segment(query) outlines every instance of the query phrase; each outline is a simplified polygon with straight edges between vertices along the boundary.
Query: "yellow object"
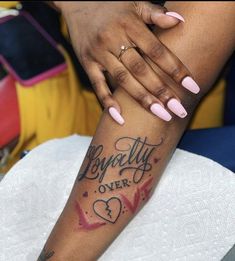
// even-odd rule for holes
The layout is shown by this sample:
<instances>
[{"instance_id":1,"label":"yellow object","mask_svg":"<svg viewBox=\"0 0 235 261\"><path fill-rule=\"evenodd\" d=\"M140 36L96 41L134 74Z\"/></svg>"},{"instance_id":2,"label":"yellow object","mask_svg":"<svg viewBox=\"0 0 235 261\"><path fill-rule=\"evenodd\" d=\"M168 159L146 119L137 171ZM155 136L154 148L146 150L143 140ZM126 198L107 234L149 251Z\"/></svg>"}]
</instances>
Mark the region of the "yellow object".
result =
<instances>
[{"instance_id":1,"label":"yellow object","mask_svg":"<svg viewBox=\"0 0 235 261\"><path fill-rule=\"evenodd\" d=\"M101 113L101 109L94 94L84 89L79 81L69 58L65 51L60 47L65 56L68 67L66 71L52 78L43 81L31 87L25 87L17 83L17 92L20 110L21 131L18 143L11 154L7 165L4 169L0 169L0 172L6 172L19 158L20 154L23 150L30 149L50 139L64 137L76 133L83 135L93 135L95 131ZM198 108L191 122L190 128L194 129L199 128L203 128L218 127L222 125L222 120L224 104L224 97L225 81L221 80L213 90L207 95ZM19 1L0 1L0 7L7 8L15 6ZM62 31L67 36L67 29L62 17Z\"/></svg>"},{"instance_id":2,"label":"yellow object","mask_svg":"<svg viewBox=\"0 0 235 261\"><path fill-rule=\"evenodd\" d=\"M219 127L223 125L224 99L225 101L225 89L226 83L222 78L214 88L203 100L200 104L196 111L190 125L191 130L192 129L209 128L215 127Z\"/></svg>"},{"instance_id":3,"label":"yellow object","mask_svg":"<svg viewBox=\"0 0 235 261\"><path fill-rule=\"evenodd\" d=\"M8 8L15 7L19 1L0 1L0 7L4 8Z\"/></svg>"},{"instance_id":4,"label":"yellow object","mask_svg":"<svg viewBox=\"0 0 235 261\"><path fill-rule=\"evenodd\" d=\"M63 49L68 67L66 71L54 77L41 82L31 87L25 87L17 83L17 93L19 102L20 112L21 131L19 141L17 145L10 156L8 164L1 172L5 172L20 158L20 153L24 150L30 150L40 144L50 139L68 136L75 133L92 136L94 133L101 114L101 109L94 94L84 89L80 83L76 75L72 65L70 59ZM218 127L222 125L222 119L224 103L224 97L225 81L221 80L217 86L207 95L198 108L189 127L193 129L202 128Z\"/></svg>"},{"instance_id":5,"label":"yellow object","mask_svg":"<svg viewBox=\"0 0 235 261\"><path fill-rule=\"evenodd\" d=\"M87 91L83 88L76 75L69 57L64 50L60 47L64 54L66 61L68 67L66 71L56 76L40 82L31 87L25 87L18 83L16 83L17 92L19 104L21 130L19 140L17 145L11 154L9 160L7 167L2 171L6 172L7 169L19 159L20 153L24 150L29 150L42 143L50 139L64 137L76 133L83 135L88 135L92 136L94 133L101 114L101 109L94 94L91 92Z\"/></svg>"}]
</instances>

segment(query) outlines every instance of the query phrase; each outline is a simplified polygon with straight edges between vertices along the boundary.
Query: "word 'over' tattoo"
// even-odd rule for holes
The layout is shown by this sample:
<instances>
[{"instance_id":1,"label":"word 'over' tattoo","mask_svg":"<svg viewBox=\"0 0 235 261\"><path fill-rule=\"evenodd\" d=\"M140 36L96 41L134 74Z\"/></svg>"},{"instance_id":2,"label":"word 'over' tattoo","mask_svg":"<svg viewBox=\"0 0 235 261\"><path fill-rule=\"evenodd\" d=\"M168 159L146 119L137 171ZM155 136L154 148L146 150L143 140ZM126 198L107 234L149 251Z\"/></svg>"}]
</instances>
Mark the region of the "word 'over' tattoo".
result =
<instances>
[{"instance_id":1,"label":"word 'over' tattoo","mask_svg":"<svg viewBox=\"0 0 235 261\"><path fill-rule=\"evenodd\" d=\"M130 186L130 181L129 183L128 179L121 179L123 180L114 181L107 184L103 184L98 187L98 191L102 194L106 192L108 192L118 189L122 189Z\"/></svg>"},{"instance_id":2,"label":"word 'over' tattoo","mask_svg":"<svg viewBox=\"0 0 235 261\"><path fill-rule=\"evenodd\" d=\"M162 137L157 144L151 144L147 142L147 138L120 137L114 144L115 154L107 155L103 145L91 145L88 149L84 162L78 176L77 181L88 180L93 181L96 189L93 191L81 191L81 196L88 205L88 209L84 210L76 200L75 207L79 220L79 229L92 230L96 229L109 223L113 224L116 223L120 216L128 212L134 214L140 206L141 202L149 199L152 188L153 178L151 174L148 174L149 178L145 178L146 174L152 169L152 165L158 163L160 159L153 157L151 157L153 153L163 142ZM132 185L136 187L133 193L126 193ZM117 168L116 174L112 174L115 172L108 173L113 169ZM110 180L110 175L114 176L114 178ZM97 218L102 220L102 222L97 221Z\"/></svg>"},{"instance_id":3,"label":"word 'over' tattoo","mask_svg":"<svg viewBox=\"0 0 235 261\"><path fill-rule=\"evenodd\" d=\"M100 184L105 177L106 173L109 168L113 168L118 167L120 176L127 172L130 176L132 173L132 183L139 183L142 179L146 171L150 171L152 167L149 161L149 159L154 150L164 142L162 138L159 143L154 145L147 143L147 136L142 140L139 136L138 138L126 137L121 137L115 142L114 146L117 153L112 155L108 156L103 155L104 149L103 145L91 145L88 149L85 159L88 161L84 169L79 172L78 177L78 181L83 179L98 180Z\"/></svg>"},{"instance_id":4,"label":"word 'over' tattoo","mask_svg":"<svg viewBox=\"0 0 235 261\"><path fill-rule=\"evenodd\" d=\"M45 261L51 258L55 253L54 251L46 251L45 248L44 248L41 253L37 261Z\"/></svg>"}]
</instances>

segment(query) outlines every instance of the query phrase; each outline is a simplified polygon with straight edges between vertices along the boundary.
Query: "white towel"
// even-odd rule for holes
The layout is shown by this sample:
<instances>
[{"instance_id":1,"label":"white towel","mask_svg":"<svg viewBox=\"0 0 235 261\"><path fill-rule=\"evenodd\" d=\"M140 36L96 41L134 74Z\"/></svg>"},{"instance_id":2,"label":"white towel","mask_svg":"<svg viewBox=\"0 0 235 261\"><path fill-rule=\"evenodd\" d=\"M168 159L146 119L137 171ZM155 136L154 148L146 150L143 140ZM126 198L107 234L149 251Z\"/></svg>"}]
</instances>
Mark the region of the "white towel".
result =
<instances>
[{"instance_id":1,"label":"white towel","mask_svg":"<svg viewBox=\"0 0 235 261\"><path fill-rule=\"evenodd\" d=\"M100 259L102 261L219 261L233 245L235 241L235 175L220 165L206 158L177 149L163 176L153 196L147 204L113 243ZM0 183L0 261L35 261L66 202L90 141L89 137L72 136L68 138L50 141L33 150L22 160L15 165Z\"/></svg>"}]
</instances>

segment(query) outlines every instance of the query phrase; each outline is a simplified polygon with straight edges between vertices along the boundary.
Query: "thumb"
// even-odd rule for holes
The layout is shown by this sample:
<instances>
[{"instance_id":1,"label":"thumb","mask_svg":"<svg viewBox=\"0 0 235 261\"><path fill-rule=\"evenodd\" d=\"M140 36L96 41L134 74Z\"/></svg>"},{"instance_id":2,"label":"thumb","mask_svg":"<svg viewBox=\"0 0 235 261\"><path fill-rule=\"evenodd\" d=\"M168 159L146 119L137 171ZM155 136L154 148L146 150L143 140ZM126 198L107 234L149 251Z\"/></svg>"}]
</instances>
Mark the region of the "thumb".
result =
<instances>
[{"instance_id":1,"label":"thumb","mask_svg":"<svg viewBox=\"0 0 235 261\"><path fill-rule=\"evenodd\" d=\"M135 4L136 10L138 14L143 20L146 24L154 24L164 29L170 28L176 25L180 22L184 22L184 18L179 14L175 12L169 12L166 8L156 4L151 4L153 3L142 1L144 2L135 2Z\"/></svg>"}]
</instances>

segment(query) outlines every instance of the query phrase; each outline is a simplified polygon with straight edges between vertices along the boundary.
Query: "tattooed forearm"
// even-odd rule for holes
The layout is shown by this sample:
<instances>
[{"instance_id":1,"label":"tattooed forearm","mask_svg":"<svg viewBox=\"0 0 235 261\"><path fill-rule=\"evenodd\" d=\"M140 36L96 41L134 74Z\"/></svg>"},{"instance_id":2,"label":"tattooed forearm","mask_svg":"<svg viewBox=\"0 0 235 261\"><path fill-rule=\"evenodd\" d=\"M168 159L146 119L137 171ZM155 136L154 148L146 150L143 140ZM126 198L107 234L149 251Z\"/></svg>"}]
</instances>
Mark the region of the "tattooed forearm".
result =
<instances>
[{"instance_id":1,"label":"tattooed forearm","mask_svg":"<svg viewBox=\"0 0 235 261\"><path fill-rule=\"evenodd\" d=\"M147 143L147 136L142 140L139 136L138 138L126 137L122 137L117 140L114 145L115 149L117 153L107 157L102 154L104 150L103 145L91 145L88 150L86 157L87 163L84 170L80 171L78 176L78 180L87 179L98 180L99 183L101 183L105 177L107 171L111 168L119 168L119 176L121 176L127 172L133 175L132 181L135 183L139 183L143 177L144 173L151 170L152 166L149 162L150 157L154 150L158 147L164 142L162 138L159 143L154 145Z\"/></svg>"},{"instance_id":2,"label":"tattooed forearm","mask_svg":"<svg viewBox=\"0 0 235 261\"><path fill-rule=\"evenodd\" d=\"M43 249L37 261L45 261L49 259L53 256L55 252L53 251L47 251L44 249Z\"/></svg>"},{"instance_id":3,"label":"tattooed forearm","mask_svg":"<svg viewBox=\"0 0 235 261\"><path fill-rule=\"evenodd\" d=\"M77 177L78 185L86 183L92 184L93 191L81 190L80 200L81 198L83 203L78 203L79 199L75 204L75 209L79 218L79 229L93 230L107 224L113 224L117 222L120 216L127 213L134 214L140 206L142 201L148 201L152 188L153 179L151 176L152 165L158 163L159 159L154 158L153 153L163 144L163 138L156 144L151 144L147 142L147 138L120 137L114 144L114 151L111 155L107 155L106 148L102 145L91 145L88 150L82 167Z\"/></svg>"}]
</instances>

